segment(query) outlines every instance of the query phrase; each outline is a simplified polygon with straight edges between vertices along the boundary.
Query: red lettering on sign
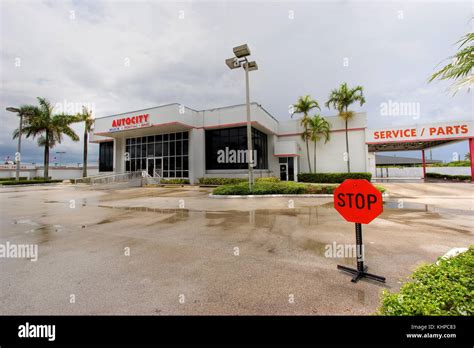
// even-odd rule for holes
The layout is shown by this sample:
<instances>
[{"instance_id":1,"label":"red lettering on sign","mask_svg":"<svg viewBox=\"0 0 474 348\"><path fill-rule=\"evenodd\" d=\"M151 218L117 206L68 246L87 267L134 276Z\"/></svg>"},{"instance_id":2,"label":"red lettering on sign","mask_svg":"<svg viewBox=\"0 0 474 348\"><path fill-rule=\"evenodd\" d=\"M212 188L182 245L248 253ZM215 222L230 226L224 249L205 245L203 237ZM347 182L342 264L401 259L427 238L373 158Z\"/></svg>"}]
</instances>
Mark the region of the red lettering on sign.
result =
<instances>
[{"instance_id":1,"label":"red lettering on sign","mask_svg":"<svg viewBox=\"0 0 474 348\"><path fill-rule=\"evenodd\" d=\"M462 125L461 128L461 134L465 134L468 133L468 126L466 125Z\"/></svg>"},{"instance_id":2,"label":"red lettering on sign","mask_svg":"<svg viewBox=\"0 0 474 348\"><path fill-rule=\"evenodd\" d=\"M143 115L139 115L135 116L112 120L112 127L118 127L126 125L134 125L143 123L148 122L149 114L141 114Z\"/></svg>"}]
</instances>

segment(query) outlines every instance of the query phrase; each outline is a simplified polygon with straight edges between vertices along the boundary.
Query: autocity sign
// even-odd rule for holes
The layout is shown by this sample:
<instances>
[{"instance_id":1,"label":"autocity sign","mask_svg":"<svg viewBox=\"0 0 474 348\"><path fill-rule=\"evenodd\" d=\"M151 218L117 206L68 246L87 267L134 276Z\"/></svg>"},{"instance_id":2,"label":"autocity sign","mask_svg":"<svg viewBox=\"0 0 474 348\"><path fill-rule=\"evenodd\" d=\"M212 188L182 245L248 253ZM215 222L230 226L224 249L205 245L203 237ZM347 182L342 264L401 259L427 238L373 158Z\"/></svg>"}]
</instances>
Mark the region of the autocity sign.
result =
<instances>
[{"instance_id":1,"label":"autocity sign","mask_svg":"<svg viewBox=\"0 0 474 348\"><path fill-rule=\"evenodd\" d=\"M149 121L149 114L142 114L140 115L126 117L116 118L112 120L111 128L109 128L109 132L118 131L140 128L149 127L152 125Z\"/></svg>"},{"instance_id":2,"label":"autocity sign","mask_svg":"<svg viewBox=\"0 0 474 348\"><path fill-rule=\"evenodd\" d=\"M473 137L473 125L472 121L457 121L440 124L431 124L417 125L405 127L401 127L380 129L371 129L367 130L367 143L369 144L393 142L414 141L424 141L450 139L460 139Z\"/></svg>"}]
</instances>

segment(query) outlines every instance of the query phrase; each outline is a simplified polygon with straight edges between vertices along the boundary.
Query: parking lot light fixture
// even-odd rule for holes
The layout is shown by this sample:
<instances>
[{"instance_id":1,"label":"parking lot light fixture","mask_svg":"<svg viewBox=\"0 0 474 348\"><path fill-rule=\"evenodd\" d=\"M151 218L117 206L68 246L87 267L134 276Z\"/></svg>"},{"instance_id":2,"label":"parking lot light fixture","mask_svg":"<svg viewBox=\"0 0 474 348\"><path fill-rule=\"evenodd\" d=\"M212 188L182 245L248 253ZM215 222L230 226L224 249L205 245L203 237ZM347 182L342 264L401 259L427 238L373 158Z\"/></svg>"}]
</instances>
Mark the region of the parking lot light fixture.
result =
<instances>
[{"instance_id":1,"label":"parking lot light fixture","mask_svg":"<svg viewBox=\"0 0 474 348\"><path fill-rule=\"evenodd\" d=\"M233 50L235 57L229 58L225 60L226 65L232 70L238 68L242 67L245 71L246 89L246 102L247 124L247 154L249 185L249 190L252 191L254 183L253 167L255 165L253 157L252 131L251 126L250 106L249 83L249 76L248 72L253 71L258 69L258 64L254 61L250 62L246 59L250 54L250 50L247 44L244 44L233 48Z\"/></svg>"}]
</instances>

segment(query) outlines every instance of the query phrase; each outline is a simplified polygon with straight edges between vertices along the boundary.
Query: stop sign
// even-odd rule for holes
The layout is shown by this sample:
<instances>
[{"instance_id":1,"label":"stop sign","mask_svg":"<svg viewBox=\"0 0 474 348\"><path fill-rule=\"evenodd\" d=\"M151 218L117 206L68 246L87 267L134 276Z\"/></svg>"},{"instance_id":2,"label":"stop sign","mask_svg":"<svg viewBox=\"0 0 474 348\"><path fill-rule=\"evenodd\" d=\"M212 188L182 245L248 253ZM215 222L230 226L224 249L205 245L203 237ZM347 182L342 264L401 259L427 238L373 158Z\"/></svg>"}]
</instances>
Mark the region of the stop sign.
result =
<instances>
[{"instance_id":1,"label":"stop sign","mask_svg":"<svg viewBox=\"0 0 474 348\"><path fill-rule=\"evenodd\" d=\"M350 222L367 224L383 212L383 207L382 194L371 183L366 180L360 179L346 179L334 192L334 207L346 220Z\"/></svg>"}]
</instances>

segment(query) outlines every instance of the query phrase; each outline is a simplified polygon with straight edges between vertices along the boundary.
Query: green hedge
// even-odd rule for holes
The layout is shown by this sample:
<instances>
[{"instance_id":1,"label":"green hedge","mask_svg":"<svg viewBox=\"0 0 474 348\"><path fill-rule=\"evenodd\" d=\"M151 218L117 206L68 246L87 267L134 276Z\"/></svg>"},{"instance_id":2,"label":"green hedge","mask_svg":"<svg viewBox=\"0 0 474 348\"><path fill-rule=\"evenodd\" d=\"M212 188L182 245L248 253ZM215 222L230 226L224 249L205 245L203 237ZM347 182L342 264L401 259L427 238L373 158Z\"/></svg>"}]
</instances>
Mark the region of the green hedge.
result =
<instances>
[{"instance_id":1,"label":"green hedge","mask_svg":"<svg viewBox=\"0 0 474 348\"><path fill-rule=\"evenodd\" d=\"M306 187L307 185L293 182L256 182L253 187L253 189L250 193L247 181L242 183L230 185L223 185L214 189L212 194L219 195L247 195L251 194L255 195L274 194L300 194L305 193Z\"/></svg>"},{"instance_id":2,"label":"green hedge","mask_svg":"<svg viewBox=\"0 0 474 348\"><path fill-rule=\"evenodd\" d=\"M62 180L22 180L18 181L15 180L11 181L1 181L0 184L3 185L16 185L35 184L52 183L56 183L64 181Z\"/></svg>"},{"instance_id":3,"label":"green hedge","mask_svg":"<svg viewBox=\"0 0 474 348\"><path fill-rule=\"evenodd\" d=\"M255 183L252 193L249 190L247 182L230 185L223 185L218 187L213 190L213 195L251 195L290 194L332 194L339 185L319 185L284 181L280 182L265 182L261 181ZM383 192L386 190L382 187L376 186L379 191Z\"/></svg>"},{"instance_id":4,"label":"green hedge","mask_svg":"<svg viewBox=\"0 0 474 348\"><path fill-rule=\"evenodd\" d=\"M445 316L452 315L458 316L463 315L471 316L474 315L474 278L473 274L474 270L474 249L472 246L466 252L446 260L439 258L439 265L434 264L421 266L412 274L409 281L403 285L398 293L390 293L385 290L382 296L382 303L377 314L392 316L411 315L409 316L420 315L441 315Z\"/></svg>"},{"instance_id":5,"label":"green hedge","mask_svg":"<svg viewBox=\"0 0 474 348\"><path fill-rule=\"evenodd\" d=\"M162 184L190 184L190 181L187 179L182 179L177 178L173 179L161 179L160 182Z\"/></svg>"},{"instance_id":6,"label":"green hedge","mask_svg":"<svg viewBox=\"0 0 474 348\"><path fill-rule=\"evenodd\" d=\"M237 184L245 182L249 182L247 178L224 178L220 177L212 178L206 178L202 177L204 178L199 178L199 184L204 185L220 185ZM275 177L262 177L260 178L256 178L255 182L279 182L280 180L279 178Z\"/></svg>"},{"instance_id":7,"label":"green hedge","mask_svg":"<svg viewBox=\"0 0 474 348\"><path fill-rule=\"evenodd\" d=\"M441 179L454 180L463 181L467 180L471 180L471 176L467 175L451 175L436 173L426 173L426 177L429 178Z\"/></svg>"},{"instance_id":8,"label":"green hedge","mask_svg":"<svg viewBox=\"0 0 474 348\"><path fill-rule=\"evenodd\" d=\"M373 174L364 172L356 172L354 173L302 173L298 174L298 182L323 183L341 183L347 179L365 179L370 181Z\"/></svg>"},{"instance_id":9,"label":"green hedge","mask_svg":"<svg viewBox=\"0 0 474 348\"><path fill-rule=\"evenodd\" d=\"M12 181L16 180L16 177L11 177L7 178L0 178L0 181ZM27 177L19 177L20 180L27 180Z\"/></svg>"}]
</instances>

